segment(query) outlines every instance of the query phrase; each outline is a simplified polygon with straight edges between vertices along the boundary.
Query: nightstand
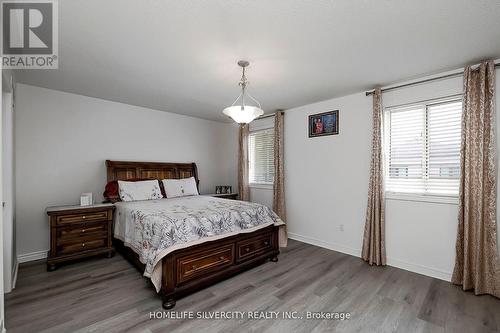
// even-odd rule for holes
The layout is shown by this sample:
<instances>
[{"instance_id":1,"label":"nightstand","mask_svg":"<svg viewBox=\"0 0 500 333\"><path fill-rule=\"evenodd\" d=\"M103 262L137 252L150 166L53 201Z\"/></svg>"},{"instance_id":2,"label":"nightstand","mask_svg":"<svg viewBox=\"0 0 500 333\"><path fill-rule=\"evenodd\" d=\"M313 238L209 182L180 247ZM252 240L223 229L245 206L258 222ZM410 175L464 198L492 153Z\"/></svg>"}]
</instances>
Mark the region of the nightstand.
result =
<instances>
[{"instance_id":1,"label":"nightstand","mask_svg":"<svg viewBox=\"0 0 500 333\"><path fill-rule=\"evenodd\" d=\"M209 194L209 196L221 198L236 200L238 199L238 193L222 193L220 194Z\"/></svg>"},{"instance_id":2,"label":"nightstand","mask_svg":"<svg viewBox=\"0 0 500 333\"><path fill-rule=\"evenodd\" d=\"M89 206L69 206L49 207L45 210L49 217L50 229L50 248L47 261L47 270L52 271L56 269L59 264L82 258L99 255L106 255L111 258L114 254L114 249L112 245L112 234L113 214L115 207L113 204L97 204Z\"/></svg>"}]
</instances>

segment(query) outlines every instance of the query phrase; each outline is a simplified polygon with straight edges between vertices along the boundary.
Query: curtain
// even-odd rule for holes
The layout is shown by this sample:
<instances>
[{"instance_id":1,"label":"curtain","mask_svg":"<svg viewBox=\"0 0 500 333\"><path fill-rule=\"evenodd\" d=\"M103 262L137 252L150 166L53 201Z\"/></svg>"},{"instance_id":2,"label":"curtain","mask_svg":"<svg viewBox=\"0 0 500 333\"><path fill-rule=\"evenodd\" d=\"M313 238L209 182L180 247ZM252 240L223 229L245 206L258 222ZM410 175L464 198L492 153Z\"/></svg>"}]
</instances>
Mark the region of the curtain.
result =
<instances>
[{"instance_id":1,"label":"curtain","mask_svg":"<svg viewBox=\"0 0 500 333\"><path fill-rule=\"evenodd\" d=\"M249 187L248 180L249 182L248 165L248 146L249 124L241 124L239 128L239 143L238 166L238 181L239 199L245 201L249 201L250 199Z\"/></svg>"},{"instance_id":2,"label":"curtain","mask_svg":"<svg viewBox=\"0 0 500 333\"><path fill-rule=\"evenodd\" d=\"M372 136L372 149L371 158L367 208L362 250L362 259L366 261L371 265L386 265L385 240L385 213L383 168L382 135L382 110L381 89L376 89L373 95L373 113Z\"/></svg>"},{"instance_id":3,"label":"curtain","mask_svg":"<svg viewBox=\"0 0 500 333\"><path fill-rule=\"evenodd\" d=\"M481 64L478 69L473 69L469 66L464 69L461 151L461 168L459 198L458 230L456 244L456 257L452 280L454 284L462 285L464 290L474 289L474 294L490 294L500 298L500 268L497 247L496 206L497 178L496 160L495 121L495 72L493 60Z\"/></svg>"},{"instance_id":4,"label":"curtain","mask_svg":"<svg viewBox=\"0 0 500 333\"><path fill-rule=\"evenodd\" d=\"M284 118L284 114L281 110L275 113L274 138L274 174L273 197L273 210L286 224L285 198L284 185ZM280 247L287 247L287 236L286 225L280 226L279 233Z\"/></svg>"}]
</instances>

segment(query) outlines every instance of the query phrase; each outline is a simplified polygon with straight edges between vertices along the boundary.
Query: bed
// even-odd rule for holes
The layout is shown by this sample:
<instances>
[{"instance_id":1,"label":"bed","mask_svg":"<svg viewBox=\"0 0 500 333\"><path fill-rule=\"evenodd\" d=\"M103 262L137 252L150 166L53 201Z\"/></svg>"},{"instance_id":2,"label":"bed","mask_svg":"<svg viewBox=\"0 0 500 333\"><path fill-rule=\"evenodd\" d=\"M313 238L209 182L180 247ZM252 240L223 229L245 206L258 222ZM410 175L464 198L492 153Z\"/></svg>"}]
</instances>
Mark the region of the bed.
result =
<instances>
[{"instance_id":1,"label":"bed","mask_svg":"<svg viewBox=\"0 0 500 333\"><path fill-rule=\"evenodd\" d=\"M199 195L186 197L130 202L115 202L116 210L114 220L114 242L116 249L138 267L146 278L150 278L157 292L161 293L163 309L172 309L179 298L270 260L274 262L278 261L279 248L278 231L283 222L268 207L258 204ZM108 183L119 180L156 179L176 179L194 177L199 188L199 182L196 163L123 162L106 160Z\"/></svg>"}]
</instances>

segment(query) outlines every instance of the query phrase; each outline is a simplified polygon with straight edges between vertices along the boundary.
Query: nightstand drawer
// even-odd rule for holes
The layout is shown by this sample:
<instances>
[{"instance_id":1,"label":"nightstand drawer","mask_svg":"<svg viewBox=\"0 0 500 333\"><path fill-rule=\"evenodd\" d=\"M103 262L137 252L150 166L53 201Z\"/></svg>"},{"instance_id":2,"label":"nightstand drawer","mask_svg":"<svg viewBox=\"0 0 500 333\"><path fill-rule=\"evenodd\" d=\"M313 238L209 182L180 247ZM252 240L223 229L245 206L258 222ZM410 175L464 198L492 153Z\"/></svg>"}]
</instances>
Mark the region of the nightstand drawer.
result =
<instances>
[{"instance_id":1,"label":"nightstand drawer","mask_svg":"<svg viewBox=\"0 0 500 333\"><path fill-rule=\"evenodd\" d=\"M58 246L70 244L82 243L96 240L100 240L102 239L106 240L107 236L107 232L92 232L94 233L89 233L81 235L77 237L58 238L56 243L57 245Z\"/></svg>"},{"instance_id":2,"label":"nightstand drawer","mask_svg":"<svg viewBox=\"0 0 500 333\"><path fill-rule=\"evenodd\" d=\"M107 223L102 222L92 223L83 223L73 224L69 226L58 227L56 233L58 240L67 240L82 237L89 235L94 235L94 238L101 238L107 235Z\"/></svg>"},{"instance_id":3,"label":"nightstand drawer","mask_svg":"<svg viewBox=\"0 0 500 333\"><path fill-rule=\"evenodd\" d=\"M79 214L65 215L57 216L56 219L56 224L59 225L64 225L72 223L85 222L99 221L108 220L108 212L106 211L102 211L100 212L96 212L85 214L86 213Z\"/></svg>"},{"instance_id":4,"label":"nightstand drawer","mask_svg":"<svg viewBox=\"0 0 500 333\"><path fill-rule=\"evenodd\" d=\"M101 248L105 247L106 243L106 238L96 239L87 241L83 240L79 242L70 244L64 244L57 246L58 250L58 255L73 254L71 253L81 252L94 249Z\"/></svg>"}]
</instances>

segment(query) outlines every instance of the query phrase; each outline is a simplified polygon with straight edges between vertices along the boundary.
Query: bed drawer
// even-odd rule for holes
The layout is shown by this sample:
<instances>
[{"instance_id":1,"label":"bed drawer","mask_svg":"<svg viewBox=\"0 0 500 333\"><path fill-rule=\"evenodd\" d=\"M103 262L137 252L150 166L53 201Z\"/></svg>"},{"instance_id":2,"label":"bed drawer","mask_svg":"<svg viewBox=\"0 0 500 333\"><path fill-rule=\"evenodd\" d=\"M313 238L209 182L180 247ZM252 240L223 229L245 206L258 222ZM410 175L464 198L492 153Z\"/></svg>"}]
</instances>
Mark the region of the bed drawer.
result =
<instances>
[{"instance_id":1,"label":"bed drawer","mask_svg":"<svg viewBox=\"0 0 500 333\"><path fill-rule=\"evenodd\" d=\"M63 244L57 246L58 251L58 255L63 255L95 249L100 248L104 248L106 245L106 241L105 237L100 239L87 240L83 240L77 243Z\"/></svg>"},{"instance_id":2,"label":"bed drawer","mask_svg":"<svg viewBox=\"0 0 500 333\"><path fill-rule=\"evenodd\" d=\"M228 244L217 248L208 250L199 254L182 257L177 259L177 279L178 283L186 282L200 275L205 275L210 273L219 271L221 267L232 265L234 257L234 248L233 244Z\"/></svg>"},{"instance_id":3,"label":"bed drawer","mask_svg":"<svg viewBox=\"0 0 500 333\"><path fill-rule=\"evenodd\" d=\"M65 215L57 216L56 220L56 224L59 225L65 225L73 223L83 222L102 221L108 220L108 212L106 211L100 211L102 212L97 212L77 214Z\"/></svg>"},{"instance_id":4,"label":"bed drawer","mask_svg":"<svg viewBox=\"0 0 500 333\"><path fill-rule=\"evenodd\" d=\"M237 261L242 261L251 259L272 249L272 234L263 234L265 235L260 235L237 243Z\"/></svg>"}]
</instances>

